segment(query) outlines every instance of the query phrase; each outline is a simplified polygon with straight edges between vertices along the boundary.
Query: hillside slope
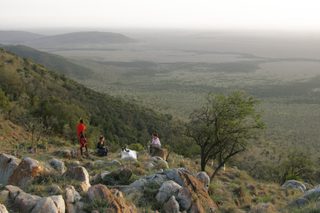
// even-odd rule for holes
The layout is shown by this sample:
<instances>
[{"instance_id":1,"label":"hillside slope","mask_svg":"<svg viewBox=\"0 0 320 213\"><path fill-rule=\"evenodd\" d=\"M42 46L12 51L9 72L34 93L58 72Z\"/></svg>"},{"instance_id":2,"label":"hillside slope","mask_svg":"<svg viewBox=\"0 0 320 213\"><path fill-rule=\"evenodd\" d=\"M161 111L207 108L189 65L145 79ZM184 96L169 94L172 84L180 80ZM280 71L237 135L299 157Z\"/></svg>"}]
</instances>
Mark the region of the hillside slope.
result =
<instances>
[{"instance_id":1,"label":"hillside slope","mask_svg":"<svg viewBox=\"0 0 320 213\"><path fill-rule=\"evenodd\" d=\"M3 48L21 57L32 59L35 62L43 65L50 70L52 70L61 74L64 74L68 76L73 76L77 78L77 79L81 79L86 77L90 75L91 71L89 69L73 63L69 61L65 58L64 57L53 54L48 53L31 48L26 46L20 45L5 45L7 46L3 46Z\"/></svg>"},{"instance_id":2,"label":"hillside slope","mask_svg":"<svg viewBox=\"0 0 320 213\"><path fill-rule=\"evenodd\" d=\"M120 144L121 145L134 143L138 143L146 144L152 131L158 131L164 142L169 144L175 137L175 143L179 139L178 134L175 130L171 116L159 114L153 111L114 97L96 92L85 87L73 81L55 73L47 70L42 66L34 63L28 59L24 59L0 49L0 92L3 91L0 95L0 104L9 102L9 104L3 104L2 113L7 115L10 119L16 122L20 122L24 120L38 119L43 123L45 127L49 127L55 133L69 137L69 139L74 139L74 128L80 117L84 119L89 126L88 135L97 137L101 133L105 134L110 143Z\"/></svg>"}]
</instances>

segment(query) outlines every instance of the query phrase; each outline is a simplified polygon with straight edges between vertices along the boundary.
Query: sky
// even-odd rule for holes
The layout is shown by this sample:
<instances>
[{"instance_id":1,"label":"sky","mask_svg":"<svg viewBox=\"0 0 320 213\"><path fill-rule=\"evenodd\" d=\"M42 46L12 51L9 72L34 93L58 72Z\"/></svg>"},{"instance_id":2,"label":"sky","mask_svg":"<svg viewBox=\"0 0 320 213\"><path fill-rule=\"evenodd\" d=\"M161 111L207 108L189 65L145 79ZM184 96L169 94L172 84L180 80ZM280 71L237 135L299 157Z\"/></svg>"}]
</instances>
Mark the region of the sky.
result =
<instances>
[{"instance_id":1,"label":"sky","mask_svg":"<svg viewBox=\"0 0 320 213\"><path fill-rule=\"evenodd\" d=\"M116 28L146 28L150 29L157 28L188 29L233 29L286 30L309 31L320 31L320 0L0 0L0 29L39 28L63 27Z\"/></svg>"}]
</instances>

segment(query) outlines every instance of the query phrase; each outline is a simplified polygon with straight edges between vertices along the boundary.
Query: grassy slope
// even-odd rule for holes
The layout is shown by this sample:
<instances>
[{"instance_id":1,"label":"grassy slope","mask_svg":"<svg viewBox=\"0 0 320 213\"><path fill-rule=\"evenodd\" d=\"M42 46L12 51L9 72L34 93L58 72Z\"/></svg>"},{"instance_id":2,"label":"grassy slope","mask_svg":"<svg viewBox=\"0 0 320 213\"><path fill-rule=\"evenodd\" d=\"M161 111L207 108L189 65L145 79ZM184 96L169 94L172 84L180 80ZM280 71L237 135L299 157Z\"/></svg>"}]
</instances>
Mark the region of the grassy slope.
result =
<instances>
[{"instance_id":1,"label":"grassy slope","mask_svg":"<svg viewBox=\"0 0 320 213\"><path fill-rule=\"evenodd\" d=\"M75 125L79 117L83 117L89 125L89 133L96 136L102 133L106 134L107 138L115 143L124 144L128 144L136 142L145 143L149 140L151 132L157 130L160 134L165 142L169 143L174 137L174 131L170 116L160 114L132 103L104 94L99 93L89 89L75 82L55 73L47 71L45 68L30 61L19 57L5 51L1 49L0 56L0 86L10 100L12 108L10 112L11 117L15 120L19 118L29 116L43 119L46 125L52 126L56 133L63 134L67 131L72 133Z\"/></svg>"},{"instance_id":2,"label":"grassy slope","mask_svg":"<svg viewBox=\"0 0 320 213\"><path fill-rule=\"evenodd\" d=\"M6 45L8 46L3 46L5 49L21 57L28 58L36 62L36 63L44 65L47 68L56 72L81 79L89 76L91 72L90 69L80 66L69 61L63 57L56 55L40 51L26 46L20 45Z\"/></svg>"}]
</instances>

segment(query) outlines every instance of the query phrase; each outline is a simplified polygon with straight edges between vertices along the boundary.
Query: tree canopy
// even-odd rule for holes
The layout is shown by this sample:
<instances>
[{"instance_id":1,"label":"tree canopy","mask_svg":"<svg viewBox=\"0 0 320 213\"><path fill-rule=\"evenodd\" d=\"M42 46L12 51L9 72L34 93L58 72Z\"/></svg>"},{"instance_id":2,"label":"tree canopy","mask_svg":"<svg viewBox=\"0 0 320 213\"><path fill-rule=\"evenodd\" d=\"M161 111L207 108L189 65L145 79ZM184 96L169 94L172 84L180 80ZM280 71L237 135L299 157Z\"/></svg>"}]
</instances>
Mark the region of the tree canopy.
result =
<instances>
[{"instance_id":1,"label":"tree canopy","mask_svg":"<svg viewBox=\"0 0 320 213\"><path fill-rule=\"evenodd\" d=\"M216 94L209 94L206 103L201 108L196 110L190 114L190 120L187 126L187 135L193 139L200 148L201 162L201 170L205 170L206 166L210 160L215 160L217 164L211 176L211 180L213 178L221 167L235 155L246 150L250 140L255 139L258 135L258 131L264 127L264 123L262 122L260 113L255 109L258 102L255 98L244 93L244 92L237 91L228 95Z\"/></svg>"}]
</instances>

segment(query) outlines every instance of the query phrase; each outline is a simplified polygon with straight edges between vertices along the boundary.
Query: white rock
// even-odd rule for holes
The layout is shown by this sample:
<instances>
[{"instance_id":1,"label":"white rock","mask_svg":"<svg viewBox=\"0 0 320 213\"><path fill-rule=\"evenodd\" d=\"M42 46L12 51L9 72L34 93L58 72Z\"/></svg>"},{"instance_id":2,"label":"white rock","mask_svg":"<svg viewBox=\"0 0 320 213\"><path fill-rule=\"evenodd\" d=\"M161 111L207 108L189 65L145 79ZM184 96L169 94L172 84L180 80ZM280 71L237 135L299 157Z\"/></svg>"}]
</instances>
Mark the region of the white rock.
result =
<instances>
[{"instance_id":1,"label":"white rock","mask_svg":"<svg viewBox=\"0 0 320 213\"><path fill-rule=\"evenodd\" d=\"M306 191L306 187L302 182L295 180L287 180L281 187L285 189L297 189L301 191L301 192L305 192Z\"/></svg>"},{"instance_id":2,"label":"white rock","mask_svg":"<svg viewBox=\"0 0 320 213\"><path fill-rule=\"evenodd\" d=\"M210 181L210 178L206 172L202 171L202 172L197 173L196 177L202 182L204 183L204 187L208 190L209 185Z\"/></svg>"}]
</instances>

